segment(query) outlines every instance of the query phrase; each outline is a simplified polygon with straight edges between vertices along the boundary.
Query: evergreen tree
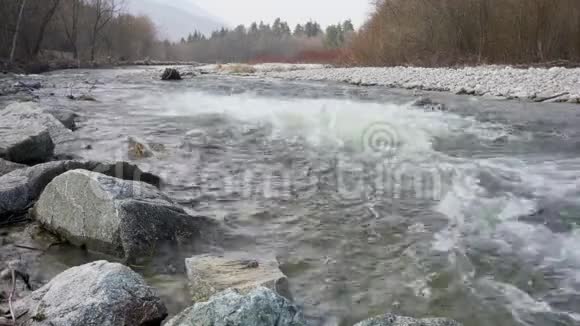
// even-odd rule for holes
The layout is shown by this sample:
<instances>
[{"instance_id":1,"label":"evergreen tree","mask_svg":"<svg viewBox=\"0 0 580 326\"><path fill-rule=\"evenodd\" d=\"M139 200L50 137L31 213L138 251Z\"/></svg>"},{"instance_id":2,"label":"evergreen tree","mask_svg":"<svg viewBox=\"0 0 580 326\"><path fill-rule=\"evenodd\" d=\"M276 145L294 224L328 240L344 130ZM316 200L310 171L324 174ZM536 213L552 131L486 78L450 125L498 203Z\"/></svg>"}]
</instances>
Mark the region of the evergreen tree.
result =
<instances>
[{"instance_id":1,"label":"evergreen tree","mask_svg":"<svg viewBox=\"0 0 580 326\"><path fill-rule=\"evenodd\" d=\"M300 24L297 24L294 30L293 35L296 37L301 37L305 35L305 31L304 27Z\"/></svg>"},{"instance_id":2,"label":"evergreen tree","mask_svg":"<svg viewBox=\"0 0 580 326\"><path fill-rule=\"evenodd\" d=\"M355 31L354 26L351 20L347 20L343 22L342 27L344 33L347 34Z\"/></svg>"}]
</instances>

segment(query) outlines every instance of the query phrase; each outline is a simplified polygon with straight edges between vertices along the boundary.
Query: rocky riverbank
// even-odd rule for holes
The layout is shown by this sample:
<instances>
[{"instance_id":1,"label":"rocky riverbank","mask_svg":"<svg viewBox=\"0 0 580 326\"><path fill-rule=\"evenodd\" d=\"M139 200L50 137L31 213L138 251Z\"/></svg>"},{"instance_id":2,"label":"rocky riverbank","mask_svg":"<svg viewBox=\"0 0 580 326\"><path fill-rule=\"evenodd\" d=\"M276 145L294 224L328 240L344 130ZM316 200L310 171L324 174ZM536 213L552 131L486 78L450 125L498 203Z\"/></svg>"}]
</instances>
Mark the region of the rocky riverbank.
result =
<instances>
[{"instance_id":1,"label":"rocky riverbank","mask_svg":"<svg viewBox=\"0 0 580 326\"><path fill-rule=\"evenodd\" d=\"M277 71L267 72L265 76L296 80L335 81L364 86L382 86L393 88L415 89L419 90L449 92L457 94L495 97L526 100L538 102L557 102L580 103L580 68L571 69L558 67L518 69L504 66L482 66L480 67L450 68L393 67L379 68L319 68L285 71Z\"/></svg>"},{"instance_id":2,"label":"rocky riverbank","mask_svg":"<svg viewBox=\"0 0 580 326\"><path fill-rule=\"evenodd\" d=\"M16 102L0 108L0 325L82 326L89 325L134 326L154 326L163 324L173 326L247 326L298 326L307 324L299 307L293 303L286 276L274 256L253 256L242 252L208 253L207 247L218 248L223 231L221 223L212 217L191 215L159 188L163 181L160 177L142 170L129 162L102 162L70 159L66 143L78 136L77 123L78 115L65 109L43 107L33 102ZM150 286L142 276L134 271L156 264L188 278L191 307L171 318L160 294L168 290ZM43 254L52 247L63 245L74 247L92 257L102 257L89 263L70 268L50 279L39 278ZM412 325L435 326L457 326L454 321L443 319L418 320L388 314L361 322L356 326L397 326ZM142 157L147 146L132 138L129 150ZM33 94L35 87L25 86L9 95ZM190 255L176 264L174 252L186 252ZM27 244L14 241L15 234Z\"/></svg>"}]
</instances>

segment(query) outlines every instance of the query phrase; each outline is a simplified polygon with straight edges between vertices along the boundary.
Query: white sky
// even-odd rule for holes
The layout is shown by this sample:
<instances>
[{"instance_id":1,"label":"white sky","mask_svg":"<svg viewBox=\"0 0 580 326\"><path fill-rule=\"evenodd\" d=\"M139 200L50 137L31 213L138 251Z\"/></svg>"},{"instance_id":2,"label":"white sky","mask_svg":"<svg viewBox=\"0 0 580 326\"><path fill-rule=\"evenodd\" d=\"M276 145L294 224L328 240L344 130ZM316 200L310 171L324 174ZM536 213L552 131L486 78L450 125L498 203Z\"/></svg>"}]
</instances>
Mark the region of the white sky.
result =
<instances>
[{"instance_id":1,"label":"white sky","mask_svg":"<svg viewBox=\"0 0 580 326\"><path fill-rule=\"evenodd\" d=\"M324 26L348 19L351 19L357 28L361 26L365 21L371 9L370 0L192 0L199 6L215 16L220 18L232 27L241 24L249 25L251 22L263 20L265 22L272 22L275 18L279 17L287 21L293 28L294 24L307 22L311 19L317 21Z\"/></svg>"}]
</instances>

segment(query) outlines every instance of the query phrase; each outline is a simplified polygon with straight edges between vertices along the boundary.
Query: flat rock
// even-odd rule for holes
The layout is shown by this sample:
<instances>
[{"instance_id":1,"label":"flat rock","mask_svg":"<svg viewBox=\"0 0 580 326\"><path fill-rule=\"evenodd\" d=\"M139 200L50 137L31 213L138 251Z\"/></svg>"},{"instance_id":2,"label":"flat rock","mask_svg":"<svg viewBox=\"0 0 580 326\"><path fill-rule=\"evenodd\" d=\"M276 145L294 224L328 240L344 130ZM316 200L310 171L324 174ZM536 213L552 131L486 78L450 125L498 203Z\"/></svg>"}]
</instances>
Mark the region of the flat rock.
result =
<instances>
[{"instance_id":1,"label":"flat rock","mask_svg":"<svg viewBox=\"0 0 580 326\"><path fill-rule=\"evenodd\" d=\"M25 165L12 162L1 159L0 160L0 177L13 171L20 169L27 168L27 166Z\"/></svg>"},{"instance_id":2,"label":"flat rock","mask_svg":"<svg viewBox=\"0 0 580 326\"><path fill-rule=\"evenodd\" d=\"M416 319L408 317L404 317L391 314L386 314L381 316L375 317L358 323L353 326L462 326L462 325L452 320L441 318L434 318Z\"/></svg>"},{"instance_id":3,"label":"flat rock","mask_svg":"<svg viewBox=\"0 0 580 326\"><path fill-rule=\"evenodd\" d=\"M229 288L236 288L242 293L246 293L260 286L266 287L276 292L291 301L292 299L289 288L287 277L280 271L278 262L275 257L266 255L258 258L253 258L247 254L239 252L229 252L222 256L210 255L201 255L186 259L186 269L194 302L204 301L213 295Z\"/></svg>"},{"instance_id":4,"label":"flat rock","mask_svg":"<svg viewBox=\"0 0 580 326\"><path fill-rule=\"evenodd\" d=\"M160 186L161 180L157 176L147 173L142 172L139 168L126 162L105 162L83 161L59 161L55 162L51 162L13 171L0 177L0 221L5 217L15 214L23 214L29 209L38 198L46 186L57 176L71 170L82 169L94 171L124 179L135 180L140 180L156 186Z\"/></svg>"},{"instance_id":5,"label":"flat rock","mask_svg":"<svg viewBox=\"0 0 580 326\"><path fill-rule=\"evenodd\" d=\"M35 121L29 121L23 117L2 111L0 111L0 158L19 163L34 163L47 161L53 156L55 146L49 132L47 127Z\"/></svg>"},{"instance_id":6,"label":"flat rock","mask_svg":"<svg viewBox=\"0 0 580 326\"><path fill-rule=\"evenodd\" d=\"M86 326L90 325L109 326L160 326L167 315L166 308L152 288L146 284L142 277L124 265L102 261L99 261L71 268L58 275L47 284L34 292L28 297L16 303L16 309L17 315L27 312L19 321L18 325L27 326Z\"/></svg>"},{"instance_id":7,"label":"flat rock","mask_svg":"<svg viewBox=\"0 0 580 326\"><path fill-rule=\"evenodd\" d=\"M304 326L306 324L300 311L286 299L278 295L273 291L264 287L259 287L244 295L233 289L229 289L212 297L208 302L198 303L187 309L166 323L165 326L285 326Z\"/></svg>"},{"instance_id":8,"label":"flat rock","mask_svg":"<svg viewBox=\"0 0 580 326\"><path fill-rule=\"evenodd\" d=\"M211 223L210 219L190 216L156 188L144 182L123 180L87 170L72 170L56 177L47 185L33 209L33 216L48 230L62 237L77 246L83 246L90 250L115 255L130 263L140 264L152 260L159 251L177 246L182 241L199 238L202 230L207 230Z\"/></svg>"},{"instance_id":9,"label":"flat rock","mask_svg":"<svg viewBox=\"0 0 580 326\"><path fill-rule=\"evenodd\" d=\"M73 133L67 127L51 114L44 111L45 109L38 104L33 102L23 102L21 103L13 103L7 106L4 110L0 110L0 121L5 120L14 123L16 120L20 126L31 129L42 130L47 129L53 143L57 145L63 143L73 140ZM2 121L0 124L4 124Z\"/></svg>"}]
</instances>

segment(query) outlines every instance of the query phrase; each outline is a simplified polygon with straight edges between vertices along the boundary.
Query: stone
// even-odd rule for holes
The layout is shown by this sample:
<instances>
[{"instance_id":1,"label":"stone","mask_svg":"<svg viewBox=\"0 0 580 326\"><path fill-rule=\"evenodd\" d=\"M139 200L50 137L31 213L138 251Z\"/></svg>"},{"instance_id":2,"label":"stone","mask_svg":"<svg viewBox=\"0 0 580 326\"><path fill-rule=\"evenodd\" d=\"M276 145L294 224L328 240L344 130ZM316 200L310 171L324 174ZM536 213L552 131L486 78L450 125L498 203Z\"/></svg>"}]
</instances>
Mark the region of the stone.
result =
<instances>
[{"instance_id":1,"label":"stone","mask_svg":"<svg viewBox=\"0 0 580 326\"><path fill-rule=\"evenodd\" d=\"M35 205L32 214L45 229L58 235L73 244L94 251L114 255L132 264L146 263L156 257L156 253L165 249L176 247L180 242L200 238L202 230L207 230L211 223L210 219L190 216L156 188L143 182L124 180L85 170L72 170L56 177L48 184Z\"/></svg>"},{"instance_id":2,"label":"stone","mask_svg":"<svg viewBox=\"0 0 580 326\"><path fill-rule=\"evenodd\" d=\"M204 301L213 295L229 288L236 288L242 293L246 293L260 286L266 287L276 292L289 300L292 300L287 277L280 271L278 262L275 257L267 255L262 255L258 258L253 258L244 253L238 252L229 252L221 256L213 255L201 255L186 259L186 268L194 303Z\"/></svg>"},{"instance_id":3,"label":"stone","mask_svg":"<svg viewBox=\"0 0 580 326\"><path fill-rule=\"evenodd\" d=\"M441 318L433 318L417 319L406 317L399 316L391 314L386 314L381 316L375 317L358 323L353 326L462 326L462 325L452 320Z\"/></svg>"},{"instance_id":4,"label":"stone","mask_svg":"<svg viewBox=\"0 0 580 326\"><path fill-rule=\"evenodd\" d=\"M0 177L11 172L15 170L22 169L28 167L25 165L16 163L0 159Z\"/></svg>"},{"instance_id":5,"label":"stone","mask_svg":"<svg viewBox=\"0 0 580 326\"><path fill-rule=\"evenodd\" d=\"M12 111L8 112L4 111L0 111L0 157L7 160L18 163L35 163L47 161L53 156L55 146L49 132L48 128L38 121L28 120L25 116L14 114Z\"/></svg>"},{"instance_id":6,"label":"stone","mask_svg":"<svg viewBox=\"0 0 580 326\"><path fill-rule=\"evenodd\" d=\"M124 162L105 162L83 161L56 161L16 170L0 177L0 220L11 215L23 214L29 209L38 198L46 186L57 176L71 170L82 169L94 171L124 179L135 180L140 180L159 187L161 182L160 178L152 174L141 171L137 166Z\"/></svg>"},{"instance_id":7,"label":"stone","mask_svg":"<svg viewBox=\"0 0 580 326\"><path fill-rule=\"evenodd\" d=\"M76 100L83 101L95 102L97 101L95 97L92 96L87 94L83 94L76 98Z\"/></svg>"},{"instance_id":8,"label":"stone","mask_svg":"<svg viewBox=\"0 0 580 326\"><path fill-rule=\"evenodd\" d=\"M150 146L145 143L140 141L133 137L128 137L128 158L131 160L137 160L145 158L153 157L154 155L153 151Z\"/></svg>"},{"instance_id":9,"label":"stone","mask_svg":"<svg viewBox=\"0 0 580 326\"><path fill-rule=\"evenodd\" d=\"M40 82L25 82L19 81L13 86L16 88L23 88L37 90L41 88L42 88L42 86Z\"/></svg>"},{"instance_id":10,"label":"stone","mask_svg":"<svg viewBox=\"0 0 580 326\"><path fill-rule=\"evenodd\" d=\"M78 114L77 114L72 111L60 108L48 108L43 111L50 114L60 122L68 129L74 131L76 128L76 119L78 118Z\"/></svg>"},{"instance_id":11,"label":"stone","mask_svg":"<svg viewBox=\"0 0 580 326\"><path fill-rule=\"evenodd\" d=\"M35 291L29 296L19 301L15 304L17 315L25 313L19 320L19 325L26 326L86 326L90 325L109 326L160 326L167 315L167 309L156 294L155 290L146 284L142 277L124 265L102 261L98 261L80 266L71 268L58 275L47 284Z\"/></svg>"},{"instance_id":12,"label":"stone","mask_svg":"<svg viewBox=\"0 0 580 326\"><path fill-rule=\"evenodd\" d=\"M176 69L172 68L166 68L162 75L161 79L165 81L174 80L180 80L182 79L180 73Z\"/></svg>"},{"instance_id":13,"label":"stone","mask_svg":"<svg viewBox=\"0 0 580 326\"><path fill-rule=\"evenodd\" d=\"M264 287L259 287L244 295L234 289L229 289L212 297L209 301L201 303L197 303L193 306L185 310L165 324L165 326L281 326L305 326L306 323L299 309L284 298L278 295L273 291Z\"/></svg>"},{"instance_id":14,"label":"stone","mask_svg":"<svg viewBox=\"0 0 580 326\"><path fill-rule=\"evenodd\" d=\"M43 108L39 104L32 102L22 102L8 105L5 109L0 111L0 121L4 120L11 121L20 121L19 125L29 128L40 130L44 129L48 130L51 139L56 145L73 140L73 136L72 131L68 129L57 119L51 114L45 112Z\"/></svg>"}]
</instances>

